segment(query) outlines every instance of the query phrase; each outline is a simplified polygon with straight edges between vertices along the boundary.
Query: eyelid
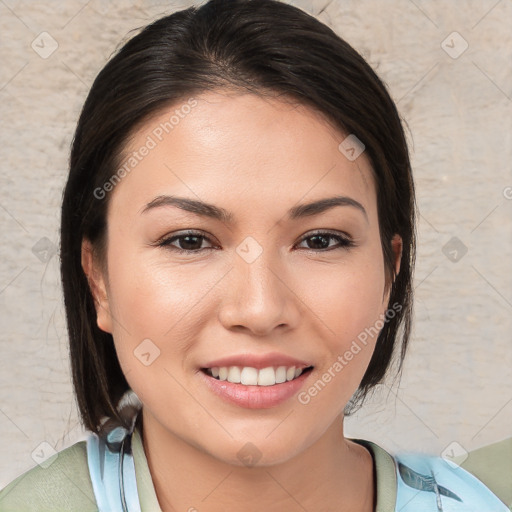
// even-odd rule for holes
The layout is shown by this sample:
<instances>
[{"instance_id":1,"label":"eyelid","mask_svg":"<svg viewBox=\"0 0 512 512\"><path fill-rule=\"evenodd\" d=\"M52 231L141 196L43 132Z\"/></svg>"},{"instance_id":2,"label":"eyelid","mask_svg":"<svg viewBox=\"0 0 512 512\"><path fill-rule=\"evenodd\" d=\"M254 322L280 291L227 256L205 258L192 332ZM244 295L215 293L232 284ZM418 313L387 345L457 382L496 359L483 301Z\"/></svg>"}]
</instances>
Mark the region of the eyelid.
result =
<instances>
[{"instance_id":1,"label":"eyelid","mask_svg":"<svg viewBox=\"0 0 512 512\"><path fill-rule=\"evenodd\" d=\"M348 233L334 229L325 228L325 229L320 228L318 229L308 232L303 235L302 234L301 240L302 240L309 237L317 235L329 235L334 236L334 235L342 237L348 240L352 240L352 238Z\"/></svg>"}]
</instances>

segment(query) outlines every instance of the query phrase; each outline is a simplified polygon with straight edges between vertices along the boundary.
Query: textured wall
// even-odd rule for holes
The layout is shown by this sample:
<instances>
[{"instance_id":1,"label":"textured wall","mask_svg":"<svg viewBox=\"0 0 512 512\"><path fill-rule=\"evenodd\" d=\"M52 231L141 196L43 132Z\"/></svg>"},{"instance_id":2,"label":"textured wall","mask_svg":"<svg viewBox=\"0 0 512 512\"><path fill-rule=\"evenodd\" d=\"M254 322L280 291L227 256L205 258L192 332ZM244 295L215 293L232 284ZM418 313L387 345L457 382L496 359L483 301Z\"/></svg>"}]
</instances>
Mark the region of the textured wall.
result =
<instances>
[{"instance_id":1,"label":"textured wall","mask_svg":"<svg viewBox=\"0 0 512 512\"><path fill-rule=\"evenodd\" d=\"M347 435L376 441L389 450L410 449L440 453L454 441L469 450L511 435L512 415L512 141L512 4L511 0L409 1L302 0L290 2L320 17L365 56L388 85L408 126L420 214L414 334L400 386L383 386L363 410L347 421ZM73 0L47 2L2 0L0 4L0 105L1 119L0 168L0 313L1 317L0 402L0 487L37 462L35 453L57 451L83 438L70 385L66 337L57 259L59 209L69 147L78 112L95 75L128 32L166 13L188 6L193 2Z\"/></svg>"}]
</instances>

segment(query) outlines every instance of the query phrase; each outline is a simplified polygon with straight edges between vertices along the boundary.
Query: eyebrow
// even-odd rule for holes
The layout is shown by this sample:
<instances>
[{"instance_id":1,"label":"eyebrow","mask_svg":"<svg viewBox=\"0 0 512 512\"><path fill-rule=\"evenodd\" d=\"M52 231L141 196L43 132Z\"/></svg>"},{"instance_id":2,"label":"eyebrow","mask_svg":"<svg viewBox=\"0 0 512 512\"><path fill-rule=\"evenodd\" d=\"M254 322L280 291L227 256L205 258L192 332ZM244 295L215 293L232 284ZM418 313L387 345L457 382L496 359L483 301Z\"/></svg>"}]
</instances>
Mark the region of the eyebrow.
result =
<instances>
[{"instance_id":1,"label":"eyebrow","mask_svg":"<svg viewBox=\"0 0 512 512\"><path fill-rule=\"evenodd\" d=\"M235 219L234 215L225 209L212 204L201 201L183 197L164 195L159 195L145 206L140 213L143 214L151 210L156 208L172 206L198 215L215 219L227 224L232 224ZM287 212L288 220L295 220L320 214L335 207L342 206L348 206L356 208L364 214L367 224L368 222L368 215L363 205L354 199L347 196L335 196L308 203L298 205L293 207Z\"/></svg>"}]
</instances>

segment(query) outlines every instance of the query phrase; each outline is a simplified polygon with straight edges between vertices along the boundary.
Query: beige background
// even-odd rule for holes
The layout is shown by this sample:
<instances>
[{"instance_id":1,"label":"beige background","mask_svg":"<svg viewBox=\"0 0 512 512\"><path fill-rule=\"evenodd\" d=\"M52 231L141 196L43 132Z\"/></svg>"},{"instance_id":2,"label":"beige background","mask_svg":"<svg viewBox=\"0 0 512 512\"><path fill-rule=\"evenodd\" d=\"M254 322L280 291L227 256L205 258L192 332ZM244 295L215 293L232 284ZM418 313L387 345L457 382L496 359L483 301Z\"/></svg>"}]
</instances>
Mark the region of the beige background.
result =
<instances>
[{"instance_id":1,"label":"beige background","mask_svg":"<svg viewBox=\"0 0 512 512\"><path fill-rule=\"evenodd\" d=\"M361 412L347 421L347 435L376 441L390 451L415 450L439 454L446 450L472 449L511 436L512 414L512 129L512 4L511 0L424 1L400 0L386 1L303 0L291 2L320 17L365 56L388 85L407 124L420 210L414 334L399 390L385 386ZM1 121L0 166L0 262L1 357L0 362L0 488L37 462L31 455L39 449L49 455L83 438L70 385L66 336L56 253L60 202L70 142L78 113L94 77L129 31L193 2L73 0L48 2L0 0L0 109ZM51 55L45 55L52 49L50 36L59 45Z\"/></svg>"}]
</instances>

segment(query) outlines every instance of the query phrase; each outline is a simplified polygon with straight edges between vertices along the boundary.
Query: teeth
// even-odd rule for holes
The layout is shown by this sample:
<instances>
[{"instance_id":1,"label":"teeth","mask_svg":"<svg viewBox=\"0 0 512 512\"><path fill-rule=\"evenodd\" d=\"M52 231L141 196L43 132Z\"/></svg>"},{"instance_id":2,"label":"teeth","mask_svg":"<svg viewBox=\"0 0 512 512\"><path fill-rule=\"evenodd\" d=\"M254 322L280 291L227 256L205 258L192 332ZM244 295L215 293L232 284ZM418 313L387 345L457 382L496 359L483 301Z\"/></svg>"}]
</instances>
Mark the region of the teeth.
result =
<instances>
[{"instance_id":1,"label":"teeth","mask_svg":"<svg viewBox=\"0 0 512 512\"><path fill-rule=\"evenodd\" d=\"M236 383L240 383L241 379L241 375L240 368L236 366L232 366L234 367L229 367L228 372L227 379L229 382Z\"/></svg>"},{"instance_id":2,"label":"teeth","mask_svg":"<svg viewBox=\"0 0 512 512\"><path fill-rule=\"evenodd\" d=\"M276 375L275 371L273 367L268 367L259 370L257 384L260 386L265 386L274 385L276 382Z\"/></svg>"},{"instance_id":3,"label":"teeth","mask_svg":"<svg viewBox=\"0 0 512 512\"><path fill-rule=\"evenodd\" d=\"M302 374L303 368L281 366L277 367L267 367L259 370L252 367L244 367L232 366L230 367L214 367L206 370L208 374L222 381L226 380L232 383L239 383L245 385L250 385L269 386L290 381L298 377Z\"/></svg>"},{"instance_id":4,"label":"teeth","mask_svg":"<svg viewBox=\"0 0 512 512\"><path fill-rule=\"evenodd\" d=\"M242 371L241 372L241 378L240 383L246 385L257 385L258 383L258 370L254 368L250 367L243 367Z\"/></svg>"},{"instance_id":5,"label":"teeth","mask_svg":"<svg viewBox=\"0 0 512 512\"><path fill-rule=\"evenodd\" d=\"M287 368L284 366L279 366L276 371L275 376L275 382L277 383L281 383L286 382L287 372Z\"/></svg>"}]
</instances>

